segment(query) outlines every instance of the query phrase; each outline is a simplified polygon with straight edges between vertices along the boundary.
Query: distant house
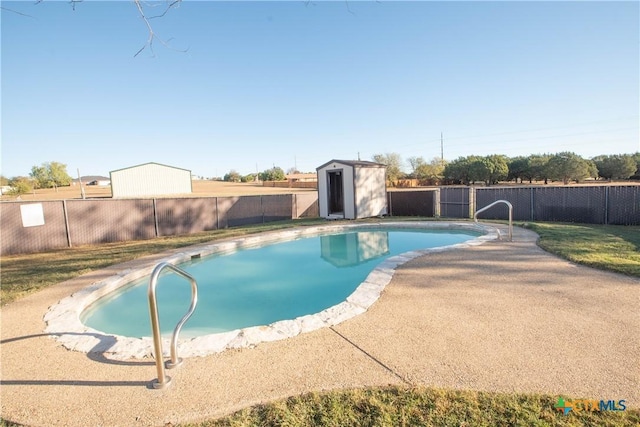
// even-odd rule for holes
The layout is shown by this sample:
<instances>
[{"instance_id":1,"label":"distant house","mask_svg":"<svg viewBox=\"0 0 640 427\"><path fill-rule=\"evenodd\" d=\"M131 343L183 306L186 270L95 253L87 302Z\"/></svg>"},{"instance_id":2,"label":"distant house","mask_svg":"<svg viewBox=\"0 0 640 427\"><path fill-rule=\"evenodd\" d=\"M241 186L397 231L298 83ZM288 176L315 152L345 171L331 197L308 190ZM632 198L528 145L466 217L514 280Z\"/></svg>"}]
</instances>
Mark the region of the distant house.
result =
<instances>
[{"instance_id":1,"label":"distant house","mask_svg":"<svg viewBox=\"0 0 640 427\"><path fill-rule=\"evenodd\" d=\"M291 182L317 182L317 173L294 173L292 174L288 174L286 175L286 179Z\"/></svg>"},{"instance_id":2,"label":"distant house","mask_svg":"<svg viewBox=\"0 0 640 427\"><path fill-rule=\"evenodd\" d=\"M87 185L98 186L109 186L110 184L110 180L106 178L104 179L95 179L91 181L87 182Z\"/></svg>"},{"instance_id":3,"label":"distant house","mask_svg":"<svg viewBox=\"0 0 640 427\"><path fill-rule=\"evenodd\" d=\"M110 185L110 180L108 177L92 175L87 176L83 176L78 179L73 179L71 184L75 186L82 182L83 186L84 185L106 186Z\"/></svg>"},{"instance_id":4,"label":"distant house","mask_svg":"<svg viewBox=\"0 0 640 427\"><path fill-rule=\"evenodd\" d=\"M192 193L192 175L190 170L162 164L151 162L143 164L112 171L110 173L112 193L112 198L138 197L161 196Z\"/></svg>"}]
</instances>

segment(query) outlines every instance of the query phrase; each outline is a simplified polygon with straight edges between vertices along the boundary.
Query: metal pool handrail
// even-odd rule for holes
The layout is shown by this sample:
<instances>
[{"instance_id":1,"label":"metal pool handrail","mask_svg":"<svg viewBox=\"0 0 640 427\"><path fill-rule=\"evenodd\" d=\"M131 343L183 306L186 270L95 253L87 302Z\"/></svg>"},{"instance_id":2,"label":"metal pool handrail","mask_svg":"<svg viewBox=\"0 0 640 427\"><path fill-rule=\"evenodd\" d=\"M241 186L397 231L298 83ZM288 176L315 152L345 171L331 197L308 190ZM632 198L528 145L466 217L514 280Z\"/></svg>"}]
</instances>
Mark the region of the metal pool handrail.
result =
<instances>
[{"instance_id":1,"label":"metal pool handrail","mask_svg":"<svg viewBox=\"0 0 640 427\"><path fill-rule=\"evenodd\" d=\"M182 360L178 358L177 351L177 345L179 332L186 321L190 318L194 311L197 303L197 283L194 277L183 270L167 262L160 262L154 269L151 275L148 289L148 293L152 332L154 341L154 349L158 378L151 383L154 389L162 389L170 383L171 378L165 375L165 365L163 362L162 340L160 330L156 293L157 280L163 269L167 268L190 281L192 293L191 304L187 312L178 323L175 328L172 336L170 349L171 353L171 359L166 364L166 368L170 369L179 366Z\"/></svg>"},{"instance_id":2,"label":"metal pool handrail","mask_svg":"<svg viewBox=\"0 0 640 427\"><path fill-rule=\"evenodd\" d=\"M477 218L478 214L492 207L497 204L502 203L506 204L508 207L508 211L509 217L508 215L509 225L509 232L508 230L509 241L512 241L512 232L513 228L512 223L512 213L513 207L511 203L505 200L498 200L476 211L473 218L475 222L479 222Z\"/></svg>"}]
</instances>

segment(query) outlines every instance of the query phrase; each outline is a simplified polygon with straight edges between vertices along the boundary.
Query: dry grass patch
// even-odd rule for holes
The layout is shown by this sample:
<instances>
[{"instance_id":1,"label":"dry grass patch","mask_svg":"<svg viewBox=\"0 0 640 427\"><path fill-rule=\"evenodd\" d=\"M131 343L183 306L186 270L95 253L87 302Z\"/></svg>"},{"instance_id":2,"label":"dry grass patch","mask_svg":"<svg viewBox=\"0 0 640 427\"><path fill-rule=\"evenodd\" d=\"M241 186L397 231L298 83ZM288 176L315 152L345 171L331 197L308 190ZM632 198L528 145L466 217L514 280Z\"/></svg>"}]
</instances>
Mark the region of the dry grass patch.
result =
<instances>
[{"instance_id":1,"label":"dry grass patch","mask_svg":"<svg viewBox=\"0 0 640 427\"><path fill-rule=\"evenodd\" d=\"M271 426L303 427L312 426L431 426L435 427L446 426L492 427L501 426L559 426L564 427L595 426L637 426L640 421L640 411L628 410L619 412L603 411L571 413L565 415L554 408L559 396L433 389L422 387L387 387L336 391L320 393L314 392L244 409L227 417L197 424L187 424L182 427L226 427Z\"/></svg>"}]
</instances>

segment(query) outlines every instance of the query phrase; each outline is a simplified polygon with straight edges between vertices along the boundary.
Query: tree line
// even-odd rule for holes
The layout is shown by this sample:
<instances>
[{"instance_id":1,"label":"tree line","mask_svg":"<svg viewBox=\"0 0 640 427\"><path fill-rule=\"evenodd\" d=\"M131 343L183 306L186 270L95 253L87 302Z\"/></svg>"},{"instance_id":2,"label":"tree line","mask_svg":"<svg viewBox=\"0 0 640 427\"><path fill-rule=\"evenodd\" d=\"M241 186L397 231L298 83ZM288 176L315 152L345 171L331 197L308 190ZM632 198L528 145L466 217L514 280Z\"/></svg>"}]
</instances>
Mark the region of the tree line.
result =
<instances>
[{"instance_id":1,"label":"tree line","mask_svg":"<svg viewBox=\"0 0 640 427\"><path fill-rule=\"evenodd\" d=\"M9 179L4 176L0 177L0 185L10 187L10 190L5 194L17 195L24 194L40 188L56 188L64 186L69 186L73 180L68 173L66 164L53 161L43 163L39 166L33 166L28 177L20 176Z\"/></svg>"},{"instance_id":2,"label":"tree line","mask_svg":"<svg viewBox=\"0 0 640 427\"><path fill-rule=\"evenodd\" d=\"M538 181L561 181L565 184L591 179L614 180L640 179L640 152L633 154L600 155L590 159L586 159L572 152L563 152L554 154L536 154L525 156L509 157L497 154L485 156L470 155L458 158L449 162L439 158L434 158L428 162L422 157L413 156L408 158L406 162L411 172L405 172L405 163L399 153L374 154L371 160L387 165L387 178L389 185L396 186L404 179L417 179L421 185L460 184L468 185L478 183L493 185L503 181L512 181L519 183ZM0 175L0 185L11 187L7 194L19 195L41 188L54 188L71 185L72 179L67 172L65 164L53 161L32 167L29 177L16 177L9 179ZM232 169L222 179L229 182L253 182L257 179L261 181L277 181L286 179L286 174L282 168L275 166L256 174L242 175ZM286 173L299 173L295 168L290 168Z\"/></svg>"},{"instance_id":3,"label":"tree line","mask_svg":"<svg viewBox=\"0 0 640 427\"><path fill-rule=\"evenodd\" d=\"M232 182L253 182L258 180L261 181L280 181L286 179L286 175L283 169L277 166L272 167L261 172L256 174L252 174L242 175L234 169L230 170L222 179L223 181ZM294 173L290 171L289 173Z\"/></svg>"},{"instance_id":4,"label":"tree line","mask_svg":"<svg viewBox=\"0 0 640 427\"><path fill-rule=\"evenodd\" d=\"M377 154L372 157L373 161L387 165L387 177L390 185L395 186L403 179L417 179L421 185L456 184L469 185L475 183L483 183L491 186L502 181L513 181L517 183L542 181L546 184L550 181L561 181L565 184L572 182L581 182L588 179L619 180L640 179L640 153L630 154L602 155L590 159L586 159L572 152L562 152L554 154L536 154L525 156L509 157L497 154L485 156L470 155L458 158L449 162L436 157L427 163L422 157L411 157L406 160L411 170L407 173L403 171L403 162L401 156L396 153Z\"/></svg>"}]
</instances>

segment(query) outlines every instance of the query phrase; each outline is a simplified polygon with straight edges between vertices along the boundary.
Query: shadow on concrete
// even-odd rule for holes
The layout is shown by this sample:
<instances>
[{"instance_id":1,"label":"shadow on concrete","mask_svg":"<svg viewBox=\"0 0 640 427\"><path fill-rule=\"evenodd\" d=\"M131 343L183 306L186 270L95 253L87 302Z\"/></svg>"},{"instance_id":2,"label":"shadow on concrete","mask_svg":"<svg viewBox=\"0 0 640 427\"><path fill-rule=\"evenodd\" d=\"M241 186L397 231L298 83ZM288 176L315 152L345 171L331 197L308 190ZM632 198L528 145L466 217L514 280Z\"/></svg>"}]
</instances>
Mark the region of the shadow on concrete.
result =
<instances>
[{"instance_id":1,"label":"shadow on concrete","mask_svg":"<svg viewBox=\"0 0 640 427\"><path fill-rule=\"evenodd\" d=\"M113 365L126 366L155 366L155 361L125 361L108 359L103 353L116 343L115 337L91 333L51 333L37 334L8 338L0 341L0 345L5 345L23 340L32 339L43 337L50 337L68 335L87 336L91 336L98 339L99 343L85 355L92 361ZM0 380L0 385L4 386L17 385L42 385L85 386L133 386L137 387L142 386L152 389L152 381L96 381L74 380L4 380Z\"/></svg>"}]
</instances>

